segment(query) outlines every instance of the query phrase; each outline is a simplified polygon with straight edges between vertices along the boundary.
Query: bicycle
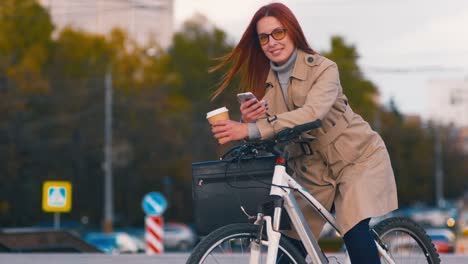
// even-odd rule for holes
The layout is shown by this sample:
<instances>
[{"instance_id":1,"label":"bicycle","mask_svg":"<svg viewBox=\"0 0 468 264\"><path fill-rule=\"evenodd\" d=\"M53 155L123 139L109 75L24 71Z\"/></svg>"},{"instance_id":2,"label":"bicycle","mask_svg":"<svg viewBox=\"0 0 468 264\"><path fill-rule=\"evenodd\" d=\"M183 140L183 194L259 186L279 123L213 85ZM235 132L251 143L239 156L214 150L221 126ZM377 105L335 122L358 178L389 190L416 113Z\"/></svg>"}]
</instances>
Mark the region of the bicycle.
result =
<instances>
[{"instance_id":1,"label":"bicycle","mask_svg":"<svg viewBox=\"0 0 468 264\"><path fill-rule=\"evenodd\" d=\"M301 134L321 126L320 120L286 129L278 133L274 139L261 141L246 142L231 149L223 155L224 159L230 155L235 161L247 156L256 156L261 150L271 153L277 158L270 187L270 193L274 206L273 214L265 214L265 204L261 206L256 216L250 216L244 211L251 223L237 223L224 226L217 229L204 237L194 249L188 259L187 264L225 263L227 261L247 261L251 264L262 263L294 263L298 264L309 263L329 263L329 259L321 249L307 224L294 196L294 192L298 192L339 234L340 232L334 217L329 211L294 179L286 172L288 153L283 147L290 143L301 141ZM410 219L399 217L392 217L382 221L371 228L382 263L427 263L436 264L440 263L439 256L432 242L423 229L416 223ZM304 246L308 254L305 258L291 241L283 237L280 231L283 209L285 209L290 220ZM345 260L349 263L349 257Z\"/></svg>"}]
</instances>

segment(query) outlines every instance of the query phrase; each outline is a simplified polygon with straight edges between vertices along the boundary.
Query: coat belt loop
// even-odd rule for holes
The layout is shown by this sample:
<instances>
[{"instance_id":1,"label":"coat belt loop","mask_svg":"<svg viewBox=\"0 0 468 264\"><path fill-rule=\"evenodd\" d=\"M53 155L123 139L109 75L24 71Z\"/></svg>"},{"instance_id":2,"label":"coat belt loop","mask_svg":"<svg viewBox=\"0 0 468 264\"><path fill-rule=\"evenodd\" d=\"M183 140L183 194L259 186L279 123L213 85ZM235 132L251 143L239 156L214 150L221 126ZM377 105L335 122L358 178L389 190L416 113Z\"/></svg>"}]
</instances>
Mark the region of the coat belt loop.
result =
<instances>
[{"instance_id":1,"label":"coat belt loop","mask_svg":"<svg viewBox=\"0 0 468 264\"><path fill-rule=\"evenodd\" d=\"M349 105L347 103L346 106L345 110L343 114L343 118L347 121L348 124L351 123L353 116L353 112Z\"/></svg>"}]
</instances>

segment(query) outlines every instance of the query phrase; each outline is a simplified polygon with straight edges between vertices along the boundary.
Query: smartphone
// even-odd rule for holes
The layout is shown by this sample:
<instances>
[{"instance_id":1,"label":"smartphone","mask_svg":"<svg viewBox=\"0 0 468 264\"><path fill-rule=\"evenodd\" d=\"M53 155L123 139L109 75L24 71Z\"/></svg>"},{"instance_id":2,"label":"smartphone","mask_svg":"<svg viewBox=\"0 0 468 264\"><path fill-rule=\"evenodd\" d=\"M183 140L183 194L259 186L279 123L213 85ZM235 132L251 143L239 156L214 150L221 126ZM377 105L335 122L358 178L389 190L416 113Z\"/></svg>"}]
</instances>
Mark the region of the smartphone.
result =
<instances>
[{"instance_id":1,"label":"smartphone","mask_svg":"<svg viewBox=\"0 0 468 264\"><path fill-rule=\"evenodd\" d=\"M255 99L253 100L258 101L254 94L250 92L244 92L246 93L241 93L237 94L237 98L240 104L241 104L251 99Z\"/></svg>"}]
</instances>

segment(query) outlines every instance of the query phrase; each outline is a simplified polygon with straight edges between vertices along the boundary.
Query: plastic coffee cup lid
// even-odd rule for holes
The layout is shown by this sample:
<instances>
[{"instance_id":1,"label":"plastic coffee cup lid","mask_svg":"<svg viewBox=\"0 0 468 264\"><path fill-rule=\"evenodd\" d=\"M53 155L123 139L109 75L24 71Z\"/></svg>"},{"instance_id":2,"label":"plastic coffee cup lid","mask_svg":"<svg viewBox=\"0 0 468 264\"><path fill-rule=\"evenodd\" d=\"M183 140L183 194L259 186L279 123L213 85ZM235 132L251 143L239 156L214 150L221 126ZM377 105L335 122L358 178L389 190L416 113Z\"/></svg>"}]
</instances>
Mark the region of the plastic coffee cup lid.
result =
<instances>
[{"instance_id":1,"label":"plastic coffee cup lid","mask_svg":"<svg viewBox=\"0 0 468 264\"><path fill-rule=\"evenodd\" d=\"M211 111L206 114L206 119L211 118L211 117L224 112L228 112L229 111L226 107L223 107L219 108L215 110Z\"/></svg>"}]
</instances>

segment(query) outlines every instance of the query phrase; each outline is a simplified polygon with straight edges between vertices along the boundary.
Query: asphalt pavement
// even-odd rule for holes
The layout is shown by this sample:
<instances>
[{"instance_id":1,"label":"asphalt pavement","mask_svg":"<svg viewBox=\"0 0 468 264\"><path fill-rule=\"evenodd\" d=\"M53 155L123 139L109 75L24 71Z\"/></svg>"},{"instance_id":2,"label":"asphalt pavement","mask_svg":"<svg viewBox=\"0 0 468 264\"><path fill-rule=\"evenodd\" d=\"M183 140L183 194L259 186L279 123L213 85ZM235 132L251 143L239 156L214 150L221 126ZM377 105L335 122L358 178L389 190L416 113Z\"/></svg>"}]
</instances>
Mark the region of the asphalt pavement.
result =
<instances>
[{"instance_id":1,"label":"asphalt pavement","mask_svg":"<svg viewBox=\"0 0 468 264\"><path fill-rule=\"evenodd\" d=\"M160 255L131 254L125 255L92 254L82 254L68 253L64 254L60 253L48 254L32 254L28 253L22 254L17 253L13 254L9 253L6 254L0 253L0 263L17 264L84 264L82 263L91 264L126 264L130 263L135 264L184 264L189 255L186 253L168 253ZM442 263L447 264L457 264L468 263L468 255L446 254L441 255ZM337 254L338 259L342 259L342 254Z\"/></svg>"}]
</instances>

